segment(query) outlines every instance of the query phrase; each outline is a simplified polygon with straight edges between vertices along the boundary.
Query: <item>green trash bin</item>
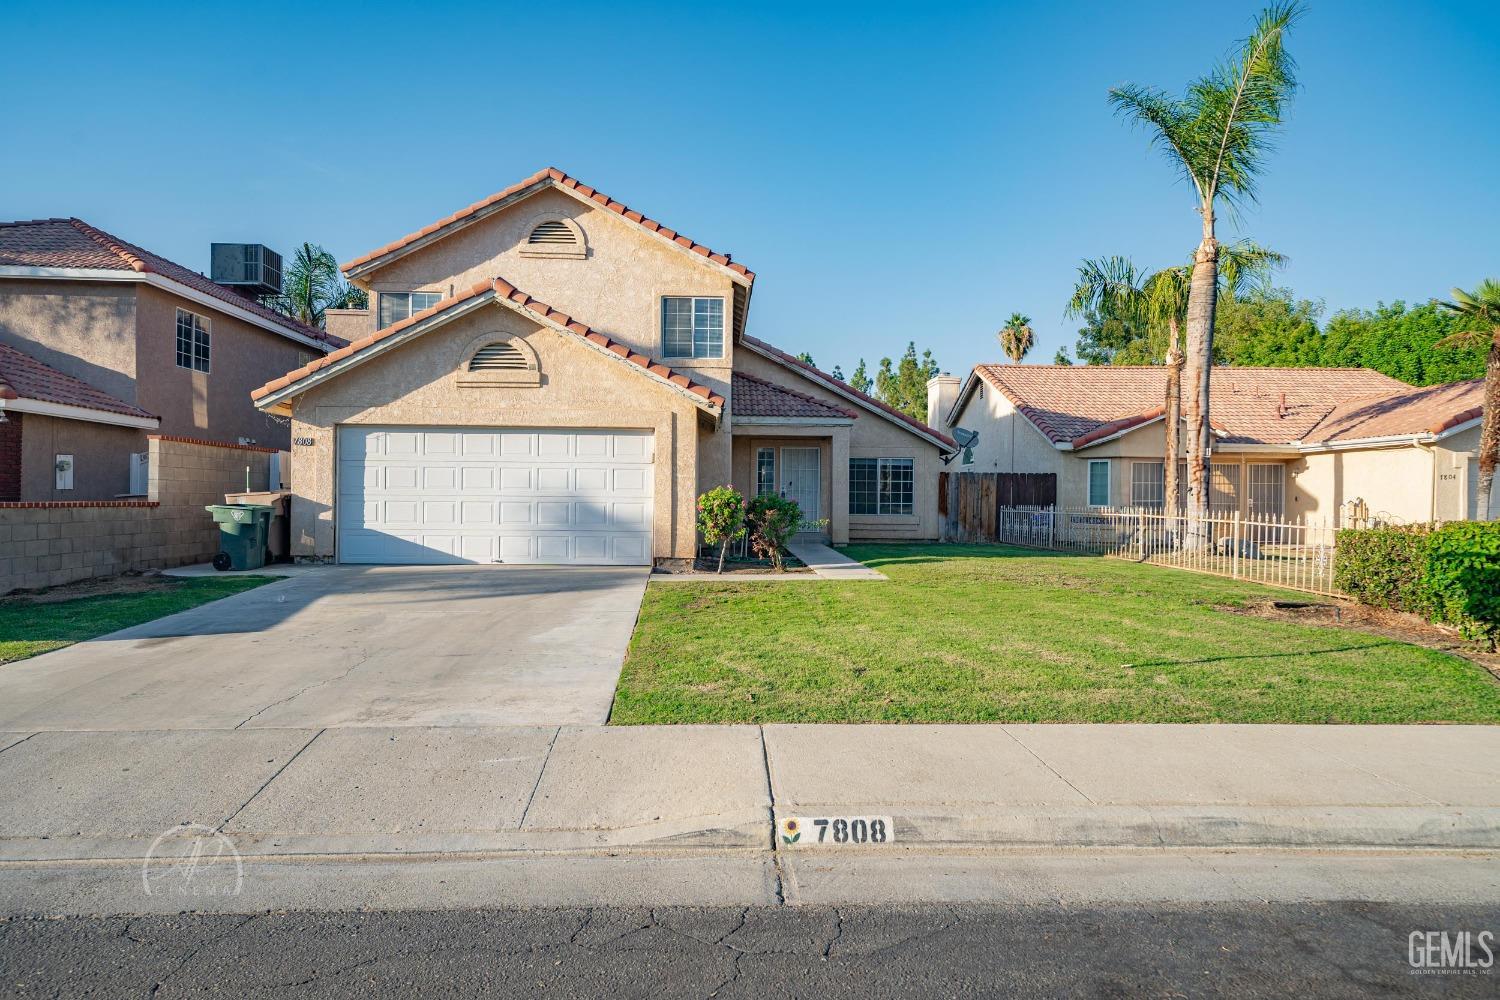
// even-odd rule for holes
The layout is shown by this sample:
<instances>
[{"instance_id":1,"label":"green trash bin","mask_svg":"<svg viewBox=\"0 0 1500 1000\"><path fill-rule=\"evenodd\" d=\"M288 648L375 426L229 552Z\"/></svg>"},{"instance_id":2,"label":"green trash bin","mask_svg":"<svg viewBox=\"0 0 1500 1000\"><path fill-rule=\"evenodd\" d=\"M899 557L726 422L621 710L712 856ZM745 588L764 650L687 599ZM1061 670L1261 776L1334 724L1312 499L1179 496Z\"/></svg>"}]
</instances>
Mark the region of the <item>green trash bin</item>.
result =
<instances>
[{"instance_id":1,"label":"green trash bin","mask_svg":"<svg viewBox=\"0 0 1500 1000\"><path fill-rule=\"evenodd\" d=\"M220 529L220 552L213 557L212 565L218 570L248 570L262 568L266 562L268 528L275 509L272 505L254 504L220 504L205 506Z\"/></svg>"}]
</instances>

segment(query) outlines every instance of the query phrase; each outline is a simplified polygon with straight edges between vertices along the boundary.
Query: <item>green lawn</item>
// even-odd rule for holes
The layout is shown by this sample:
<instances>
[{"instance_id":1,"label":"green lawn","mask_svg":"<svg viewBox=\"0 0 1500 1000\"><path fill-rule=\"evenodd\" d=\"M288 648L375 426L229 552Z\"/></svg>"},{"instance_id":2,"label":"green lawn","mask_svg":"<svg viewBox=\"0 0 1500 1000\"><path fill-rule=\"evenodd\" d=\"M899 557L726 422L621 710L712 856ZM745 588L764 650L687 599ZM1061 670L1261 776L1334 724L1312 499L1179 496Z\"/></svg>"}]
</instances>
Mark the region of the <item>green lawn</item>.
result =
<instances>
[{"instance_id":1,"label":"green lawn","mask_svg":"<svg viewBox=\"0 0 1500 1000\"><path fill-rule=\"evenodd\" d=\"M257 587L277 579L270 576L239 576L235 577L164 578L140 585L151 588L130 592L100 594L55 601L22 596L0 599L0 664L23 659L184 610Z\"/></svg>"},{"instance_id":2,"label":"green lawn","mask_svg":"<svg viewBox=\"0 0 1500 1000\"><path fill-rule=\"evenodd\" d=\"M1451 655L1345 629L1287 624L1215 610L1215 606L1288 595L1284 592L1203 575L1103 558L1070 556L1001 547L861 545L847 553L889 575L890 582L655 584L648 588L617 692L611 722L618 724L734 722L1241 722L1324 723L1500 722L1500 686L1480 667Z\"/></svg>"}]
</instances>

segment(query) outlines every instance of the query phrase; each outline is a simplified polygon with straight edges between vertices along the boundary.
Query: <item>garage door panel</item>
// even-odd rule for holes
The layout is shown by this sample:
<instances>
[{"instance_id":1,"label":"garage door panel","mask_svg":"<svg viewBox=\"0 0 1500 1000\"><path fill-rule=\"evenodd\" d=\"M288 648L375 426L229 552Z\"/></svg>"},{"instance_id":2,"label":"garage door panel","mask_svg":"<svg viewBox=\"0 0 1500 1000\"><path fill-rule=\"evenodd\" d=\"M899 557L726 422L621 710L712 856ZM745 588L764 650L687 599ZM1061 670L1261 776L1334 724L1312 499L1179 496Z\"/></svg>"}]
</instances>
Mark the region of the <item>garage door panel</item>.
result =
<instances>
[{"instance_id":1,"label":"garage door panel","mask_svg":"<svg viewBox=\"0 0 1500 1000\"><path fill-rule=\"evenodd\" d=\"M347 428L339 430L339 553L344 562L419 564L457 562L648 564L651 552L652 449L650 431Z\"/></svg>"}]
</instances>

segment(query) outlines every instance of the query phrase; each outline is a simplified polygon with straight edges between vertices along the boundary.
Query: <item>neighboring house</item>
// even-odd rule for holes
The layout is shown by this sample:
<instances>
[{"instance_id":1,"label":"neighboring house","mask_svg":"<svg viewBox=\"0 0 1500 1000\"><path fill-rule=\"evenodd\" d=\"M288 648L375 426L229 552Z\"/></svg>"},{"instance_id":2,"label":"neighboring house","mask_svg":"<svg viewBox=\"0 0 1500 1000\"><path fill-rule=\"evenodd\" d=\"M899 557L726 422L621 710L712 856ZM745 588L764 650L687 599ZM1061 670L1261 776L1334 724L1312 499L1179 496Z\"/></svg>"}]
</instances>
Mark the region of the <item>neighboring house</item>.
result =
<instances>
[{"instance_id":1,"label":"neighboring house","mask_svg":"<svg viewBox=\"0 0 1500 1000\"><path fill-rule=\"evenodd\" d=\"M142 476L147 433L287 449L289 426L255 409L247 394L267 379L343 345L343 341L281 315L240 293L74 218L0 223L0 383L0 468L0 501L101 500L145 492Z\"/></svg>"},{"instance_id":2,"label":"neighboring house","mask_svg":"<svg viewBox=\"0 0 1500 1000\"><path fill-rule=\"evenodd\" d=\"M1362 499L1371 515L1388 515L1408 522L1473 518L1482 380L1419 389L1368 369L1218 367L1211 375L1211 508L1250 517L1339 521L1347 505ZM1010 365L978 365L964 382L948 374L929 382L929 420L949 433L956 427L979 433L978 440L952 463L955 471L1056 473L1059 506L1161 507L1164 499L1164 369L1155 367Z\"/></svg>"},{"instance_id":3,"label":"neighboring house","mask_svg":"<svg viewBox=\"0 0 1500 1000\"><path fill-rule=\"evenodd\" d=\"M301 558L378 563L502 562L639 564L692 558L696 550L696 496L729 481L748 494L771 491L794 497L830 540L937 537L936 477L951 440L744 332L755 274L739 264L551 168L343 266L349 281L371 292L370 310L332 312L329 328L353 343L267 384L252 395L263 410L292 417L293 548Z\"/></svg>"}]
</instances>

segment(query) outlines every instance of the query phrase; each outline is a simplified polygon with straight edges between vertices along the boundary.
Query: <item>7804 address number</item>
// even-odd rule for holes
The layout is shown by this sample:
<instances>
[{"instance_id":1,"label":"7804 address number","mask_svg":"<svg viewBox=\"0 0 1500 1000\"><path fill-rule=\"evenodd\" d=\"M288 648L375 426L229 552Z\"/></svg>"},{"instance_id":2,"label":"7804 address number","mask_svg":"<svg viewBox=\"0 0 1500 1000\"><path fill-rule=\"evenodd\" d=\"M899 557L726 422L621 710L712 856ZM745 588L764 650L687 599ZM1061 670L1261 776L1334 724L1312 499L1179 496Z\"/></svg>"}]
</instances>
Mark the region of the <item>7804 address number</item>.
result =
<instances>
[{"instance_id":1,"label":"7804 address number","mask_svg":"<svg viewBox=\"0 0 1500 1000\"><path fill-rule=\"evenodd\" d=\"M781 821L778 835L783 845L810 846L852 846L885 844L895 842L894 825L890 816L848 816L844 817L787 817Z\"/></svg>"}]
</instances>

